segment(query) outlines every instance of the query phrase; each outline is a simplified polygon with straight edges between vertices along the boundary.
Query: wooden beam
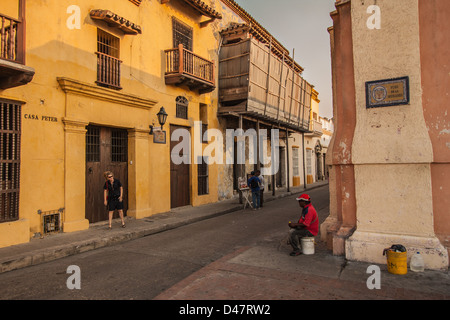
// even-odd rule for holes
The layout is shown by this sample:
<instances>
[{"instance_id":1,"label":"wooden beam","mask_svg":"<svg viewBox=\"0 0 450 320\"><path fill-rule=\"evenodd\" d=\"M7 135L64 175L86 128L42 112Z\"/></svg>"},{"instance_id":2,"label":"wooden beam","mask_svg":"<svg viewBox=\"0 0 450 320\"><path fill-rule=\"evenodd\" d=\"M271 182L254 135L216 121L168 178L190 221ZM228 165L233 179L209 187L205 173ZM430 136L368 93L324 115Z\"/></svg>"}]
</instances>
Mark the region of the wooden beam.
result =
<instances>
[{"instance_id":1,"label":"wooden beam","mask_svg":"<svg viewBox=\"0 0 450 320\"><path fill-rule=\"evenodd\" d=\"M272 52L272 38L271 36L270 40L268 56L268 67L266 85L266 95L265 100L264 115L266 115L267 106L268 102L269 87L270 79L270 68Z\"/></svg>"},{"instance_id":2,"label":"wooden beam","mask_svg":"<svg viewBox=\"0 0 450 320\"><path fill-rule=\"evenodd\" d=\"M292 83L291 94L290 103L289 118L289 122L291 122L292 107L293 97L294 88L295 76L295 71L293 67L292 71L293 73L292 79ZM294 62L295 54L295 49L293 49L293 60Z\"/></svg>"},{"instance_id":3,"label":"wooden beam","mask_svg":"<svg viewBox=\"0 0 450 320\"><path fill-rule=\"evenodd\" d=\"M24 0L19 0L19 13L18 11L20 23L18 23L17 28L17 54L16 58L18 62L24 65L26 64L26 1ZM11 30L12 32L12 27Z\"/></svg>"},{"instance_id":4,"label":"wooden beam","mask_svg":"<svg viewBox=\"0 0 450 320\"><path fill-rule=\"evenodd\" d=\"M280 74L279 87L278 102L277 119L278 121L279 119L280 110L281 96L282 85L283 75L285 58L284 53L283 51L283 57L281 63L281 69Z\"/></svg>"},{"instance_id":5,"label":"wooden beam","mask_svg":"<svg viewBox=\"0 0 450 320\"><path fill-rule=\"evenodd\" d=\"M203 28L207 26L212 22L215 21L215 18L211 18L211 19L201 22L200 23L200 27Z\"/></svg>"}]
</instances>

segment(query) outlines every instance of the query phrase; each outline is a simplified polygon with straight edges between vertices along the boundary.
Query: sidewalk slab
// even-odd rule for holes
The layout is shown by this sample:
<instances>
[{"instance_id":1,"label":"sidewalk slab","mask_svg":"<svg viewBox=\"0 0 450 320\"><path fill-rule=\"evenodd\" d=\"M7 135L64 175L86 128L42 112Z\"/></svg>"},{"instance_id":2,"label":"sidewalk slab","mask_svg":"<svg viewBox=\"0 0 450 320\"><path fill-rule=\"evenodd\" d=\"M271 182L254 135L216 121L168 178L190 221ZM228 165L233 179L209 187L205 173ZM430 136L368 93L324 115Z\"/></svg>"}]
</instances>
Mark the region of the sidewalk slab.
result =
<instances>
[{"instance_id":1,"label":"sidewalk slab","mask_svg":"<svg viewBox=\"0 0 450 320\"><path fill-rule=\"evenodd\" d=\"M262 254L269 248L244 247L216 261L194 273L157 296L154 300L267 300L413 300L417 299L428 300L450 300L450 292L448 288L449 279L448 274L441 273L440 280L447 281L438 285L440 289L432 291L408 278L398 278L400 286L394 286L390 283L383 280L381 289L369 289L366 282L369 275L365 273L366 264L355 263L356 268L343 277L342 265L335 263L318 265L313 258L303 255L291 257L284 252L278 252L278 264L274 262L275 251L270 252L266 255ZM349 277L349 273L356 273L358 277ZM382 280L386 275L387 271L382 273ZM319 257L325 253L319 252ZM260 256L256 257L257 252Z\"/></svg>"}]
</instances>

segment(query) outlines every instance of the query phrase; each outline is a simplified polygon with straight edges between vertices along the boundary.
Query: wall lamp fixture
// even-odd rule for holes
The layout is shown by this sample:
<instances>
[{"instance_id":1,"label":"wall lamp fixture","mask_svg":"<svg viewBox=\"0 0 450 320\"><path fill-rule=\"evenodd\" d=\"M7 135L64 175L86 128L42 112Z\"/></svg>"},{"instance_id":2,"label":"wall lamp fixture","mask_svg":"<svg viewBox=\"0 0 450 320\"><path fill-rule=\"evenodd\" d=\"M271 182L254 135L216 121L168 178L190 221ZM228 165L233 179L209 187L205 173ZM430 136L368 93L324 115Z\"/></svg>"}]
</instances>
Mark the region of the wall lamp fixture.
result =
<instances>
[{"instance_id":1,"label":"wall lamp fixture","mask_svg":"<svg viewBox=\"0 0 450 320\"><path fill-rule=\"evenodd\" d=\"M157 114L158 121L161 126L161 131L163 130L163 126L166 122L168 115L165 110L162 106ZM154 134L153 133L153 131L154 127L153 124L149 126L150 130L150 135Z\"/></svg>"}]
</instances>

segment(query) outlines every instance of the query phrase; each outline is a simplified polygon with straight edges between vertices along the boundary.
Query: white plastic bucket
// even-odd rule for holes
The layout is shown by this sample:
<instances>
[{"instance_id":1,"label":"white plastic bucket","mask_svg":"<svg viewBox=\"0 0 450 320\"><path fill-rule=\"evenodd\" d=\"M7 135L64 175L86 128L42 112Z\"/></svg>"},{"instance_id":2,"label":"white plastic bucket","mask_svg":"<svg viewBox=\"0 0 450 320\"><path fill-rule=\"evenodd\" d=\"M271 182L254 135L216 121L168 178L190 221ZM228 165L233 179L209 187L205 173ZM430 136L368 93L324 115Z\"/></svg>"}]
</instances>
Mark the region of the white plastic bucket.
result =
<instances>
[{"instance_id":1,"label":"white plastic bucket","mask_svg":"<svg viewBox=\"0 0 450 320\"><path fill-rule=\"evenodd\" d=\"M307 255L311 255L314 254L314 237L305 237L301 238L301 245L303 254Z\"/></svg>"}]
</instances>

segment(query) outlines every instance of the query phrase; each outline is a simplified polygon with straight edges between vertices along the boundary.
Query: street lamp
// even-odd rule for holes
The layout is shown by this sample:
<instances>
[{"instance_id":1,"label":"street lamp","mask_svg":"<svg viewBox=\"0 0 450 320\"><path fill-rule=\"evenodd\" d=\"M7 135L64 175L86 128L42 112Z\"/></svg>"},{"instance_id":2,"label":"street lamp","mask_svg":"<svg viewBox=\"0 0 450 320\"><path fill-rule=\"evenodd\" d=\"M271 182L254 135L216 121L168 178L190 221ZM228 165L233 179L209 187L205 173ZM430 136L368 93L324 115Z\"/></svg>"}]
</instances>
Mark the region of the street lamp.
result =
<instances>
[{"instance_id":1,"label":"street lamp","mask_svg":"<svg viewBox=\"0 0 450 320\"><path fill-rule=\"evenodd\" d=\"M166 122L168 115L165 110L162 106L157 114L158 121L161 126L161 131L163 130L163 126ZM153 125L151 125L149 126L150 130L150 135L154 134L153 133Z\"/></svg>"},{"instance_id":2,"label":"street lamp","mask_svg":"<svg viewBox=\"0 0 450 320\"><path fill-rule=\"evenodd\" d=\"M165 111L164 107L161 107L160 110L157 115L159 124L161 125L161 131L163 128L163 126L166 122L168 115Z\"/></svg>"}]
</instances>

